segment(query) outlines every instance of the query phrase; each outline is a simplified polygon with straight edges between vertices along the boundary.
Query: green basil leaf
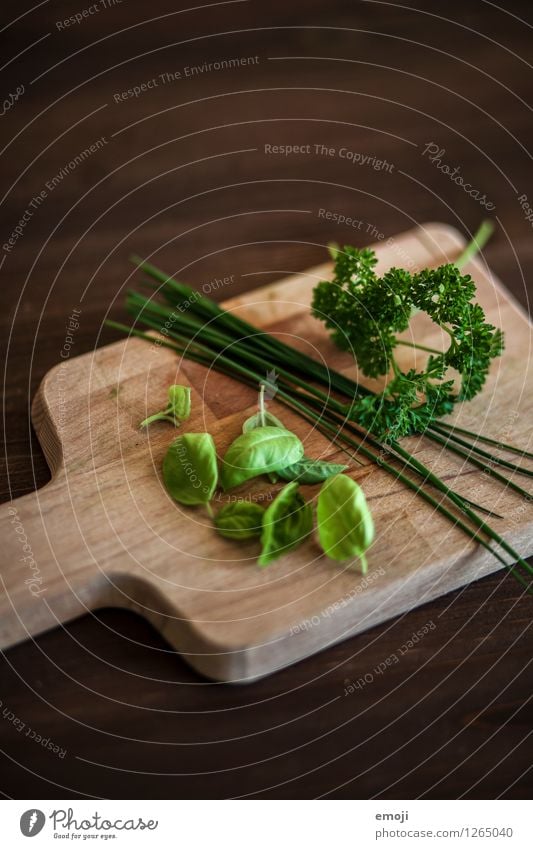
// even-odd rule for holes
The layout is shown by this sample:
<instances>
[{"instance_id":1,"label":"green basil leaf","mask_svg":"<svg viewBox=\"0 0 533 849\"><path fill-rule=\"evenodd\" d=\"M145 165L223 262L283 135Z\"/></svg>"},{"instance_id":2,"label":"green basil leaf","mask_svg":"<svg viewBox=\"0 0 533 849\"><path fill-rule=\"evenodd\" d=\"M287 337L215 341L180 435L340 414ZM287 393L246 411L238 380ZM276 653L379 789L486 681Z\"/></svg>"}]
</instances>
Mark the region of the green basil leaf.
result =
<instances>
[{"instance_id":1,"label":"green basil leaf","mask_svg":"<svg viewBox=\"0 0 533 849\"><path fill-rule=\"evenodd\" d=\"M258 428L268 426L277 427L286 430L285 425L276 417L271 413L264 409L260 409L257 413L245 420L242 427L243 434ZM271 482L274 483L278 482L279 478L278 474L275 472L270 472L268 476Z\"/></svg>"},{"instance_id":2,"label":"green basil leaf","mask_svg":"<svg viewBox=\"0 0 533 849\"><path fill-rule=\"evenodd\" d=\"M297 436L286 430L278 427L268 426L257 428L241 435L230 445L224 457L221 472L221 481L223 488L227 490L259 475L274 471L279 467L291 464L302 458L304 452L303 445Z\"/></svg>"},{"instance_id":3,"label":"green basil leaf","mask_svg":"<svg viewBox=\"0 0 533 849\"><path fill-rule=\"evenodd\" d=\"M260 411L259 411L244 421L242 428L242 432L245 433L260 427L271 426L286 429L283 423L271 413L266 410Z\"/></svg>"},{"instance_id":4,"label":"green basil leaf","mask_svg":"<svg viewBox=\"0 0 533 849\"><path fill-rule=\"evenodd\" d=\"M265 509L255 502L240 500L224 505L215 516L214 523L220 535L230 539L241 540L260 536L262 528L262 522Z\"/></svg>"},{"instance_id":5,"label":"green basil leaf","mask_svg":"<svg viewBox=\"0 0 533 849\"><path fill-rule=\"evenodd\" d=\"M361 559L362 570L364 574L367 567L365 553L374 539L374 523L362 489L348 476L340 474L327 480L323 485L319 493L317 507L317 525L320 544L328 557L338 561L343 561L356 556Z\"/></svg>"},{"instance_id":6,"label":"green basil leaf","mask_svg":"<svg viewBox=\"0 0 533 849\"><path fill-rule=\"evenodd\" d=\"M182 422L189 418L191 410L191 391L190 387L179 385L171 385L168 390L168 397L169 405L166 409L151 415L140 423L139 427L143 428L156 421L168 421L176 427Z\"/></svg>"},{"instance_id":7,"label":"green basil leaf","mask_svg":"<svg viewBox=\"0 0 533 849\"><path fill-rule=\"evenodd\" d=\"M262 552L258 562L259 566L266 566L287 552L295 548L311 533L313 526L313 514L311 504L306 503L298 489L298 483L294 482L283 488L264 513L263 520L263 527L261 536Z\"/></svg>"},{"instance_id":8,"label":"green basil leaf","mask_svg":"<svg viewBox=\"0 0 533 849\"><path fill-rule=\"evenodd\" d=\"M216 451L212 436L207 433L186 433L174 440L169 447L163 461L163 479L167 490L174 500L185 505L193 505L207 503L212 497L217 484L218 474Z\"/></svg>"},{"instance_id":9,"label":"green basil leaf","mask_svg":"<svg viewBox=\"0 0 533 849\"><path fill-rule=\"evenodd\" d=\"M181 421L185 421L190 417L191 409L191 387L180 385L173 385L169 387L168 393L169 405L175 418Z\"/></svg>"},{"instance_id":10,"label":"green basil leaf","mask_svg":"<svg viewBox=\"0 0 533 849\"><path fill-rule=\"evenodd\" d=\"M288 481L292 481L296 480L301 484L311 485L323 482L329 478L346 470L347 466L345 465L310 459L304 456L301 460L287 467L275 470L281 479Z\"/></svg>"}]
</instances>

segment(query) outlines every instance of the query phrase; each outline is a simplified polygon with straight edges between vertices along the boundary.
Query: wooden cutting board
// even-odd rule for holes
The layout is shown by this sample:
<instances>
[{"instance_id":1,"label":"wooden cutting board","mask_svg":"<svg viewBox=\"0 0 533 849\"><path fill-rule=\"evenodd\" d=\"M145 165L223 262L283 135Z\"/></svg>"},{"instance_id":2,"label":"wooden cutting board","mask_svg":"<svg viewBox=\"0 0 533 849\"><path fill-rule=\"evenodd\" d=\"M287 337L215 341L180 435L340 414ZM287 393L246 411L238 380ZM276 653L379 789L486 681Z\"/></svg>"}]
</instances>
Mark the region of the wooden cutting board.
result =
<instances>
[{"instance_id":1,"label":"wooden cutting board","mask_svg":"<svg viewBox=\"0 0 533 849\"><path fill-rule=\"evenodd\" d=\"M255 564L258 542L239 544L218 537L204 509L183 509L168 498L160 479L161 458L175 433L170 425L159 423L140 433L138 421L164 405L169 384L189 382L193 389L193 412L185 430L213 432L220 455L239 433L243 419L255 410L255 393L233 381L189 363L180 363L172 351L132 338L62 362L45 376L33 404L33 422L53 477L45 488L0 507L4 533L1 564L0 645L5 648L102 606L122 606L146 616L195 669L213 679L237 682L253 680L501 568L498 563L415 495L374 465L352 463L352 475L362 483L375 519L377 539L369 553L369 574L363 579L358 572L326 560L313 540L262 571ZM480 300L492 322L506 330L506 354L494 364L489 383L480 397L462 407L459 423L523 447L528 445L532 419L531 376L531 333L526 315L478 259L467 268L476 277ZM338 368L355 374L354 362L331 346L322 325L310 317L308 308L313 285L332 271L329 263L226 302L225 306ZM425 438L411 438L408 447L463 494L503 515L492 522L524 556L533 553L533 507L449 453L441 452ZM377 245L381 271L394 264L412 269L454 260L465 242L458 233L445 225L431 224ZM274 401L269 408L300 435L309 456L345 460L323 437ZM238 492L267 502L279 488L257 480ZM414 318L417 338L436 345L435 329L420 316ZM404 367L413 359L412 349L401 348ZM308 487L309 498L319 489Z\"/></svg>"}]
</instances>

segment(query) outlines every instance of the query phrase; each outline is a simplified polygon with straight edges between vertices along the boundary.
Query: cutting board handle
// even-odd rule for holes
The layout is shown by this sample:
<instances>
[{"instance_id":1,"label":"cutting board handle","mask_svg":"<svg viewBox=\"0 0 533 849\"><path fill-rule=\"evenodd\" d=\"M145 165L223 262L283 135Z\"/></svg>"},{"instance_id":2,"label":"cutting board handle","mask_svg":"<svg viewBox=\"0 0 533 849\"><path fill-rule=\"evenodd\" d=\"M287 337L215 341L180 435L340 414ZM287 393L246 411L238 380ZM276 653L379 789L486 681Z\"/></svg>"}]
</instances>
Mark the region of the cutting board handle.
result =
<instances>
[{"instance_id":1,"label":"cutting board handle","mask_svg":"<svg viewBox=\"0 0 533 849\"><path fill-rule=\"evenodd\" d=\"M68 500L68 493L65 487L51 483L43 489L7 503L0 505L0 526L3 530L2 545L0 552L0 648L4 649L83 614L89 609L105 604L104 581L96 567L75 569L77 563L82 566L88 555L80 535L73 532L72 525L65 522L65 504Z\"/></svg>"}]
</instances>

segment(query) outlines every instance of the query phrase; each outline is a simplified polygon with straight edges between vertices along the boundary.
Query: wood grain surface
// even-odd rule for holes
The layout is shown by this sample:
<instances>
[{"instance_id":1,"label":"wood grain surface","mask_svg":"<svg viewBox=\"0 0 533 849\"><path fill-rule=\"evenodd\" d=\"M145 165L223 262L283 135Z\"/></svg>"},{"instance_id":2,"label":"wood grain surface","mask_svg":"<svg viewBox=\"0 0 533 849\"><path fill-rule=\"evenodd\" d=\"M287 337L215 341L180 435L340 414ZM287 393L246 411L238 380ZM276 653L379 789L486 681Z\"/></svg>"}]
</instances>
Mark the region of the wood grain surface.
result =
<instances>
[{"instance_id":1,"label":"wood grain surface","mask_svg":"<svg viewBox=\"0 0 533 849\"><path fill-rule=\"evenodd\" d=\"M1 7L3 40L2 102L22 84L26 91L2 116L2 246L38 194L48 192L10 252L2 251L0 299L4 361L5 452L2 497L6 502L42 488L51 477L30 421L30 402L47 372L60 361L73 309L81 310L69 356L88 353L120 337L102 327L105 316L123 319L122 301L130 280L129 252L151 255L159 265L222 301L322 262L328 240L362 245L406 231L423 221L445 221L468 236L488 212L478 200L485 193L498 229L483 255L487 263L527 310L533 243L523 195L532 202L533 169L528 147L531 89L531 8L525 0L499 4L452 0L447 5L309 0L227 3L207 11L167 0L152 6L129 0L61 32L55 23L82 8L66 0L40 4L23 0ZM500 571L243 688L210 683L193 671L145 619L127 611L105 608L4 652L0 667L2 793L18 798L113 797L380 797L384 798L531 797L531 602ZM188 76L120 100L116 97L161 75L234 57L258 57L256 64ZM431 142L479 195L473 198L423 153ZM377 170L322 151L345 148L385 163ZM310 145L310 153L286 155L265 152L265 145ZM71 171L66 166L102 137L101 146ZM62 757L36 741L37 735L61 748ZM426 627L426 635L402 654L401 648ZM45 185L63 173L51 191Z\"/></svg>"}]
</instances>

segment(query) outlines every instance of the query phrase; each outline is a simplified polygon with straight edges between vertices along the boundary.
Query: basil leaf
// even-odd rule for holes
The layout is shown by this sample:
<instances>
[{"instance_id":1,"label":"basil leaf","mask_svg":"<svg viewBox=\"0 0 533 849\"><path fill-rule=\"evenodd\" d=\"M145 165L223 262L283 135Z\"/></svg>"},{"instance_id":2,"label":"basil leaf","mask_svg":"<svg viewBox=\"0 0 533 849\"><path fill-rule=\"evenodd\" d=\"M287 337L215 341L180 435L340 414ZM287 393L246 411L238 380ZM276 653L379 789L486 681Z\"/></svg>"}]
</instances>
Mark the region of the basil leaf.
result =
<instances>
[{"instance_id":1,"label":"basil leaf","mask_svg":"<svg viewBox=\"0 0 533 849\"><path fill-rule=\"evenodd\" d=\"M241 500L225 504L214 518L215 527L220 535L229 539L240 540L256 537L261 535L264 508L254 502Z\"/></svg>"},{"instance_id":2,"label":"basil leaf","mask_svg":"<svg viewBox=\"0 0 533 849\"><path fill-rule=\"evenodd\" d=\"M267 426L278 427L286 430L285 425L276 417L271 413L264 409L261 409L256 413L244 421L242 429L243 433L246 433L257 428ZM274 483L278 482L279 478L278 474L275 472L270 472L268 476L271 482Z\"/></svg>"},{"instance_id":3,"label":"basil leaf","mask_svg":"<svg viewBox=\"0 0 533 849\"><path fill-rule=\"evenodd\" d=\"M287 467L276 469L277 475L284 480L289 481L297 480L301 484L305 484L310 485L320 483L337 474L341 473L347 469L346 465L331 463L324 461L310 459L304 456L301 460Z\"/></svg>"},{"instance_id":4,"label":"basil leaf","mask_svg":"<svg viewBox=\"0 0 533 849\"><path fill-rule=\"evenodd\" d=\"M319 541L327 556L340 562L356 556L360 558L363 574L367 569L365 552L372 543L374 536L374 523L362 489L348 476L340 474L327 480L323 485L318 496L317 511L317 522Z\"/></svg>"},{"instance_id":5,"label":"basil leaf","mask_svg":"<svg viewBox=\"0 0 533 849\"><path fill-rule=\"evenodd\" d=\"M259 411L244 421L242 428L242 432L245 433L260 427L271 426L286 429L284 424L280 420L267 410L259 410Z\"/></svg>"},{"instance_id":6,"label":"basil leaf","mask_svg":"<svg viewBox=\"0 0 533 849\"><path fill-rule=\"evenodd\" d=\"M285 424L266 409L264 403L264 398L265 384L262 384L259 395L259 411L244 421L241 432L246 433L257 428L266 426L277 427L286 430ZM268 473L269 480L273 483L278 482L280 476L275 472Z\"/></svg>"},{"instance_id":7,"label":"basil leaf","mask_svg":"<svg viewBox=\"0 0 533 849\"><path fill-rule=\"evenodd\" d=\"M190 417L191 409L191 387L180 385L171 385L168 390L169 406L175 418L181 421L185 421Z\"/></svg>"},{"instance_id":8,"label":"basil leaf","mask_svg":"<svg viewBox=\"0 0 533 849\"><path fill-rule=\"evenodd\" d=\"M313 514L311 504L306 503L298 489L298 483L294 482L283 488L272 503L266 510L263 517L263 528L261 536L262 552L258 562L259 566L266 566L287 552L295 548L311 533L313 526Z\"/></svg>"},{"instance_id":9,"label":"basil leaf","mask_svg":"<svg viewBox=\"0 0 533 849\"><path fill-rule=\"evenodd\" d=\"M168 421L176 427L182 422L189 418L191 410L191 391L190 387L179 385L171 385L168 390L168 398L169 404L166 409L151 415L140 423L139 427L143 428L156 421Z\"/></svg>"},{"instance_id":10,"label":"basil leaf","mask_svg":"<svg viewBox=\"0 0 533 849\"><path fill-rule=\"evenodd\" d=\"M193 505L207 503L212 497L217 484L218 475L216 451L212 436L207 433L186 433L174 440L169 447L163 461L163 479L167 490L174 500L185 505Z\"/></svg>"},{"instance_id":11,"label":"basil leaf","mask_svg":"<svg viewBox=\"0 0 533 849\"><path fill-rule=\"evenodd\" d=\"M221 483L225 490L238 485L256 476L273 471L282 466L289 465L302 458L304 451L302 443L297 436L286 430L278 427L268 426L257 428L241 435L230 445L224 457L221 472Z\"/></svg>"}]
</instances>

